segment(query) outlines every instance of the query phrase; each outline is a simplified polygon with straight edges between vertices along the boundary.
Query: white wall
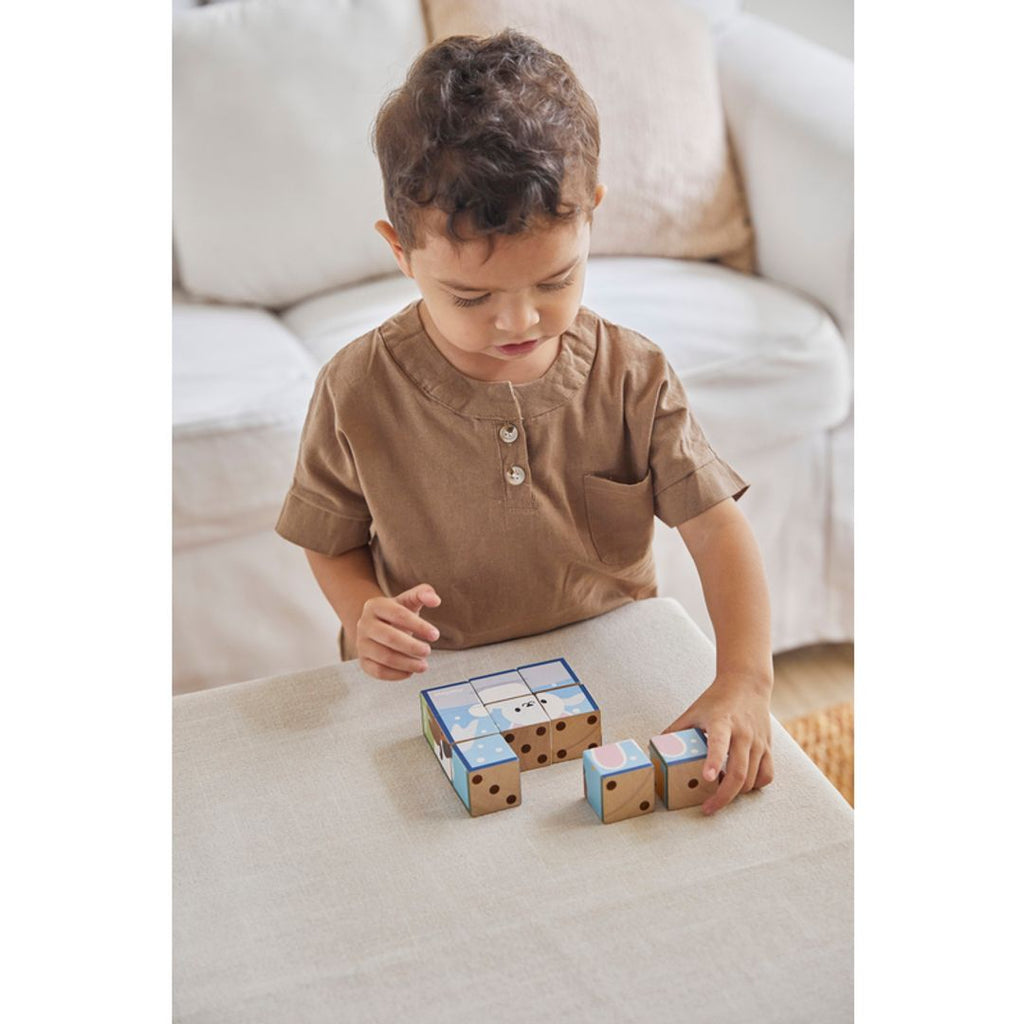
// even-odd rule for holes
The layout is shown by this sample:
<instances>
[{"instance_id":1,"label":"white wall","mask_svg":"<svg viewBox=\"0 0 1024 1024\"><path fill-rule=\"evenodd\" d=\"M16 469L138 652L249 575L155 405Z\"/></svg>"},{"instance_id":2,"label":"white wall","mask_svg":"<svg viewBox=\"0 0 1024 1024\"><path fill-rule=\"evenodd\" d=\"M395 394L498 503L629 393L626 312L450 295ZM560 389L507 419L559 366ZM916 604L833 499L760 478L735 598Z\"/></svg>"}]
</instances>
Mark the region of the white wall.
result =
<instances>
[{"instance_id":1,"label":"white wall","mask_svg":"<svg viewBox=\"0 0 1024 1024\"><path fill-rule=\"evenodd\" d=\"M744 0L743 10L772 21L852 59L854 55L854 0Z\"/></svg>"}]
</instances>

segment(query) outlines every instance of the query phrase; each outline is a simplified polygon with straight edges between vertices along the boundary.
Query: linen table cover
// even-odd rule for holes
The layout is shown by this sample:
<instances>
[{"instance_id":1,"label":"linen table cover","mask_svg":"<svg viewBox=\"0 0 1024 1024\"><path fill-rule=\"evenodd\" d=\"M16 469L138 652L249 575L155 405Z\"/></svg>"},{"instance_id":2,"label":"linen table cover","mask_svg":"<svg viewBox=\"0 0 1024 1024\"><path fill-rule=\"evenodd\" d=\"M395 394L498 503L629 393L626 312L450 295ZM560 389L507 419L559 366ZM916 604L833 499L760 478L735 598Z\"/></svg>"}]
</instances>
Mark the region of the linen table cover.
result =
<instances>
[{"instance_id":1,"label":"linen table cover","mask_svg":"<svg viewBox=\"0 0 1024 1024\"><path fill-rule=\"evenodd\" d=\"M677 603L653 598L547 634L471 650L433 653L429 672L400 683L372 680L353 662L174 698L174 1020L182 1022L471 1022L574 1021L817 1022L852 1020L852 809L774 720L775 782L707 818L697 809L655 812L603 826L584 799L580 760L523 773L521 807L471 819L422 738L419 690L551 658L566 657L602 709L605 742L633 737L645 748L714 678L714 650Z\"/></svg>"}]
</instances>

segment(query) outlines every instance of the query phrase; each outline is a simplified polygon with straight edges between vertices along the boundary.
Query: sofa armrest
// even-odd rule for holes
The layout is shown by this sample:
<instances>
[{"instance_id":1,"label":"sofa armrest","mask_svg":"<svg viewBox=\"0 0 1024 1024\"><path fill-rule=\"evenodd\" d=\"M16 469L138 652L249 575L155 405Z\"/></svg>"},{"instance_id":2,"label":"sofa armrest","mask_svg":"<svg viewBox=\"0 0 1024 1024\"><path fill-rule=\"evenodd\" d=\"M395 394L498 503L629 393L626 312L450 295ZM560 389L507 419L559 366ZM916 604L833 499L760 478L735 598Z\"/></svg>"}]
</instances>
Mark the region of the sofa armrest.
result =
<instances>
[{"instance_id":1,"label":"sofa armrest","mask_svg":"<svg viewBox=\"0 0 1024 1024\"><path fill-rule=\"evenodd\" d=\"M716 40L720 81L727 123L745 189L756 238L759 274L809 295L829 311L851 349L853 342L854 165L853 160L853 62L754 15L744 14L732 20Z\"/></svg>"}]
</instances>

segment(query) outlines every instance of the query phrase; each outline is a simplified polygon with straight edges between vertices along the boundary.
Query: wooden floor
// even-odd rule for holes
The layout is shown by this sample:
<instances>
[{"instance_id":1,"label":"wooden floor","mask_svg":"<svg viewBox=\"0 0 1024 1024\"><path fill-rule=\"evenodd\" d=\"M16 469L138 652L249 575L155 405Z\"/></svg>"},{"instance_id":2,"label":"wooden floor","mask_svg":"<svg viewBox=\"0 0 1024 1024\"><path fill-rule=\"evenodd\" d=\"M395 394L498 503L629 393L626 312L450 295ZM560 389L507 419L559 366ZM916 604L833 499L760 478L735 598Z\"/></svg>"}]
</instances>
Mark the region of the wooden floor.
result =
<instances>
[{"instance_id":1,"label":"wooden floor","mask_svg":"<svg viewBox=\"0 0 1024 1024\"><path fill-rule=\"evenodd\" d=\"M854 699L854 644L818 645L787 652L774 656L775 681L772 699L772 713L781 722Z\"/></svg>"}]
</instances>

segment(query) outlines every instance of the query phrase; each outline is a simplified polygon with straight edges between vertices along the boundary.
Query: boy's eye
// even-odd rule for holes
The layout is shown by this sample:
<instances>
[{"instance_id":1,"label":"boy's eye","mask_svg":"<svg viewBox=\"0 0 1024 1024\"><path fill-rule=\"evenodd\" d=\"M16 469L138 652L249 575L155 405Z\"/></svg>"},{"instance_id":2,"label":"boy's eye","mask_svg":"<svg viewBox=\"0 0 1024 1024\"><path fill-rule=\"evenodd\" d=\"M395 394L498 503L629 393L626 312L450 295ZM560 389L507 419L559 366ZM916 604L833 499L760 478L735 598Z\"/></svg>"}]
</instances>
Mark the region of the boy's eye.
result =
<instances>
[{"instance_id":1,"label":"boy's eye","mask_svg":"<svg viewBox=\"0 0 1024 1024\"><path fill-rule=\"evenodd\" d=\"M461 308L473 307L481 304L490 297L490 292L472 299L468 299L454 295L451 296L455 305ZM570 277L560 282L548 284L542 284L538 286L541 290L550 291L560 290L569 286L573 283L574 278Z\"/></svg>"},{"instance_id":2,"label":"boy's eye","mask_svg":"<svg viewBox=\"0 0 1024 1024\"><path fill-rule=\"evenodd\" d=\"M561 289L567 287L573 283L574 278L570 277L560 282L551 284L543 284L538 286L543 290L552 291Z\"/></svg>"}]
</instances>

